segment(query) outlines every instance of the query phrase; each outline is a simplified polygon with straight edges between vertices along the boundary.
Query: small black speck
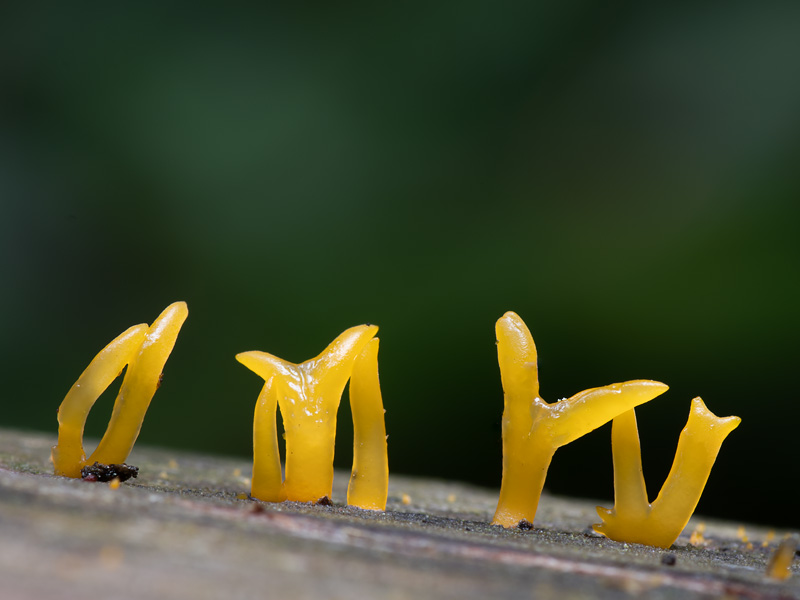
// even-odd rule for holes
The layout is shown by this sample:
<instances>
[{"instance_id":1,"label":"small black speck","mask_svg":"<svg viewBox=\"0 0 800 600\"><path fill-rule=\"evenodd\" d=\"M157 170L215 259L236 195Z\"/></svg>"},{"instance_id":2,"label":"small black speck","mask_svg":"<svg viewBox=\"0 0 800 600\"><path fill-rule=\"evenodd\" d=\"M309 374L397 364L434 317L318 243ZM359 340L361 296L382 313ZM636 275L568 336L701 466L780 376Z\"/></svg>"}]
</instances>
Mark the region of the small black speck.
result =
<instances>
[{"instance_id":1,"label":"small black speck","mask_svg":"<svg viewBox=\"0 0 800 600\"><path fill-rule=\"evenodd\" d=\"M330 498L326 495L317 500L316 504L322 506L331 506L334 504L333 503Z\"/></svg>"},{"instance_id":2,"label":"small black speck","mask_svg":"<svg viewBox=\"0 0 800 600\"><path fill-rule=\"evenodd\" d=\"M533 526L531 522L530 522L525 519L521 519L523 520L520 520L517 526L519 530L532 530Z\"/></svg>"},{"instance_id":3,"label":"small black speck","mask_svg":"<svg viewBox=\"0 0 800 600\"><path fill-rule=\"evenodd\" d=\"M677 559L675 555L671 553L662 555L661 560L661 564L668 566L675 566Z\"/></svg>"}]
</instances>

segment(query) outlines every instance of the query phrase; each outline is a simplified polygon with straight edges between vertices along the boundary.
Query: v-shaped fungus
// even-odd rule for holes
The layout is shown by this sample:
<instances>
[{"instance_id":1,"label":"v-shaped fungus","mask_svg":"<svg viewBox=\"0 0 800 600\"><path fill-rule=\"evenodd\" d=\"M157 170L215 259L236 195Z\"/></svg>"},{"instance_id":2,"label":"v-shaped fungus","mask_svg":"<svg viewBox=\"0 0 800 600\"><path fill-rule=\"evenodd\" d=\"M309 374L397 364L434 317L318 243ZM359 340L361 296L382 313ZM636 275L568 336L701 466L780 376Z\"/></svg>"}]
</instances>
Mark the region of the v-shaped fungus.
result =
<instances>
[{"instance_id":1,"label":"v-shaped fungus","mask_svg":"<svg viewBox=\"0 0 800 600\"><path fill-rule=\"evenodd\" d=\"M556 449L573 441L609 421L618 415L663 393L668 387L662 383L646 380L635 380L587 390L552 404L545 402L539 395L537 353L531 334L522 319L513 312L507 312L496 324L499 363L504 394L503 433L503 473L499 500L493 522L507 528L516 526L523 520L533 523L549 465Z\"/></svg>"},{"instance_id":2,"label":"v-shaped fungus","mask_svg":"<svg viewBox=\"0 0 800 600\"><path fill-rule=\"evenodd\" d=\"M377 326L363 325L348 329L337 337L319 356L300 364L291 363L264 352L256 351L245 352L235 355L238 361L262 377L265 381L256 406L254 418L254 460L251 494L258 499L275 502L286 500L313 502L332 495L333 463L337 413L343 390L353 371L355 362L378 330ZM285 480L282 480L277 440L276 419L277 405L283 417L286 443ZM367 364L358 368L360 381L362 371L371 369L373 363L377 377L377 342L374 348L374 363L367 357ZM368 395L378 389L376 381L366 383ZM374 412L375 402L369 401L373 406L366 411ZM357 418L358 408L352 414Z\"/></svg>"},{"instance_id":3,"label":"v-shaped fungus","mask_svg":"<svg viewBox=\"0 0 800 600\"><path fill-rule=\"evenodd\" d=\"M667 548L676 540L694 512L724 439L740 424L741 418L733 416L722 418L717 417L707 409L701 398L693 399L688 421L680 436L674 461L668 476L656 500L649 505L642 470L640 447L635 412L632 408L612 421L612 446L614 469L615 505L613 509L597 507L597 511L603 522L593 526L595 531L617 541L643 544Z\"/></svg>"},{"instance_id":4,"label":"v-shaped fungus","mask_svg":"<svg viewBox=\"0 0 800 600\"><path fill-rule=\"evenodd\" d=\"M92 361L65 397L58 411L59 431L57 445L51 450L55 474L74 478L81 477L80 471L85 465L97 462L104 464L120 464L126 460L139 434L146 411L159 384L163 368L173 348L182 325L188 315L186 302L175 302L166 308L150 327L145 324L135 325L124 332L105 347ZM93 454L87 460L83 447L83 433L88 413L100 395L122 371L127 364L128 368L115 402L112 415L104 436Z\"/></svg>"}]
</instances>

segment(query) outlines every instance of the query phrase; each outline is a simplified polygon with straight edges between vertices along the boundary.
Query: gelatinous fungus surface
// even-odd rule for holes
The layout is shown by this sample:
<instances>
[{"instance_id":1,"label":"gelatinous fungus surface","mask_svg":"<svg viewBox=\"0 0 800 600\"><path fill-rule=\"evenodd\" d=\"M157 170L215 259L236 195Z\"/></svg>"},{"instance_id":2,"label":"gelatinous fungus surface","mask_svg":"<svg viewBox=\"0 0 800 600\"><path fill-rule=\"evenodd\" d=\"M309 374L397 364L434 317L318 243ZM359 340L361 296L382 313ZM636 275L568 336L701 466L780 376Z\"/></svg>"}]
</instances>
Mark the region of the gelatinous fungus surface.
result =
<instances>
[{"instance_id":1,"label":"gelatinous fungus surface","mask_svg":"<svg viewBox=\"0 0 800 600\"><path fill-rule=\"evenodd\" d=\"M55 475L79 478L83 467L96 462L103 464L120 464L125 462L139 434L144 417L154 394L159 387L163 368L175 344L180 329L188 315L186 302L175 302L167 307L151 326L140 324L129 328L100 351L67 394L58 411L59 432L57 445L51 449ZM87 460L83 446L83 433L88 413L101 394L122 371L128 367L115 402L110 422L96 450Z\"/></svg>"},{"instance_id":2,"label":"gelatinous fungus surface","mask_svg":"<svg viewBox=\"0 0 800 600\"><path fill-rule=\"evenodd\" d=\"M791 575L791 566L794 561L800 539L797 533L793 535L788 535L778 546L770 558L767 565L766 574L770 578L782 581L788 579Z\"/></svg>"},{"instance_id":3,"label":"gelatinous fungus surface","mask_svg":"<svg viewBox=\"0 0 800 600\"><path fill-rule=\"evenodd\" d=\"M350 400L354 429L354 440L353 463L347 496L348 505L374 510L385 510L388 493L388 479L389 475L386 431L383 405L378 372L378 358L379 338L374 338L365 347L355 362L350 383Z\"/></svg>"},{"instance_id":4,"label":"gelatinous fungus surface","mask_svg":"<svg viewBox=\"0 0 800 600\"><path fill-rule=\"evenodd\" d=\"M508 528L516 527L523 520L533 523L549 465L556 449L573 441L636 406L646 402L666 391L667 386L662 383L648 380L629 381L583 391L569 398L550 404L544 401L539 394L537 352L530 332L520 317L513 312L507 312L496 324L498 357L504 394L503 433L503 471L500 495L493 522Z\"/></svg>"},{"instance_id":5,"label":"gelatinous fungus surface","mask_svg":"<svg viewBox=\"0 0 800 600\"><path fill-rule=\"evenodd\" d=\"M253 351L237 354L237 360L263 378L265 382L257 402L254 418L254 462L251 494L257 499L276 502L286 500L313 502L332 495L334 450L337 413L344 387L350 378L357 360L361 361L354 383L355 402L354 417L362 431L356 437L375 439L374 416L379 407L382 423L382 407L377 379L377 342L364 358L358 359L377 332L378 326L362 325L345 330L318 357L296 365L264 352ZM286 441L285 479L282 476L277 440L276 413L278 406L282 414ZM359 467L359 477L366 474L363 467ZM356 457L362 463L364 458Z\"/></svg>"},{"instance_id":6,"label":"gelatinous fungus surface","mask_svg":"<svg viewBox=\"0 0 800 600\"><path fill-rule=\"evenodd\" d=\"M676 540L688 522L697 505L723 441L740 424L741 419L735 416L720 418L707 409L700 397L693 399L688 421L680 436L674 462L660 493L652 505L648 501L641 460L640 446L635 413L633 409L615 418L612 427L612 442L614 469L615 505L613 509L598 507L597 511L603 522L594 526L595 531L617 541L638 543L667 548Z\"/></svg>"}]
</instances>

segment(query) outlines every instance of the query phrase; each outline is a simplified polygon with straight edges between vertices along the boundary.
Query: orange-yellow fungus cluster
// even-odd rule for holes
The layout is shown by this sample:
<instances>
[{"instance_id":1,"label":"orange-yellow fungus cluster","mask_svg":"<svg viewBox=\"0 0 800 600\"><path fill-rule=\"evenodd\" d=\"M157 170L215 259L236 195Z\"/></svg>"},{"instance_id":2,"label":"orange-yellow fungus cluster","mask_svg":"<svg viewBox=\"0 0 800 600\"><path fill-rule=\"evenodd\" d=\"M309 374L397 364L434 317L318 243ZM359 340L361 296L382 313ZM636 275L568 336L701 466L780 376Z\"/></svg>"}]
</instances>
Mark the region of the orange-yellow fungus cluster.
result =
<instances>
[{"instance_id":1,"label":"orange-yellow fungus cluster","mask_svg":"<svg viewBox=\"0 0 800 600\"><path fill-rule=\"evenodd\" d=\"M663 393L668 386L655 381L637 380L586 390L571 397L552 404L545 402L539 395L538 365L536 349L530 332L520 317L513 312L507 312L496 324L499 363L504 394L503 433L503 471L500 496L493 522L507 528L516 526L523 520L533 523L549 465L556 450L604 424L620 414Z\"/></svg>"},{"instance_id":2,"label":"orange-yellow fungus cluster","mask_svg":"<svg viewBox=\"0 0 800 600\"><path fill-rule=\"evenodd\" d=\"M688 522L699 500L723 441L742 421L737 417L718 418L708 410L700 397L693 399L688 421L680 436L674 462L660 493L653 503L649 504L643 475L635 411L631 410L614 419L612 427L612 446L614 470L615 504L613 509L598 507L597 511L603 522L594 526L595 531L617 541L632 542L667 548L676 540Z\"/></svg>"},{"instance_id":3,"label":"orange-yellow fungus cluster","mask_svg":"<svg viewBox=\"0 0 800 600\"><path fill-rule=\"evenodd\" d=\"M332 495L334 447L338 409L345 384L351 379L351 399L355 436L354 466L348 491L348 502L357 507L381 510L385 508L388 487L388 469L383 409L377 372L378 339L373 339L378 329L375 325L363 325L348 329L340 335L317 357L300 364L291 363L264 352L253 351L237 354L237 360L263 378L265 382L257 402L254 418L254 460L251 494L258 499L275 502L286 500L314 502ZM286 443L285 479L282 475L277 438L276 415L279 406L283 419Z\"/></svg>"},{"instance_id":4,"label":"orange-yellow fungus cluster","mask_svg":"<svg viewBox=\"0 0 800 600\"><path fill-rule=\"evenodd\" d=\"M146 411L159 384L163 368L173 348L182 325L188 315L186 302L176 302L167 307L151 326L140 324L129 328L100 351L67 394L58 411L59 431L57 445L53 447L52 456L55 474L75 478L80 477L81 468L95 462L106 464L124 463L128 456L139 434ZM87 460L83 446L83 433L88 413L100 395L122 371L127 364L128 368L115 402L111 419L104 435L93 454Z\"/></svg>"},{"instance_id":5,"label":"orange-yellow fungus cluster","mask_svg":"<svg viewBox=\"0 0 800 600\"><path fill-rule=\"evenodd\" d=\"M549 465L555 450L613 419L612 436L616 499L614 510L597 508L604 523L595 525L595 530L614 540L669 547L683 530L698 502L723 440L741 422L738 417L718 418L707 409L700 398L694 399L688 423L681 435L673 467L657 499L649 505L642 473L640 450L634 407L646 402L666 391L667 386L656 381L636 380L583 391L568 399L549 405L539 395L537 352L530 332L518 315L509 311L497 323L498 358L505 397L503 420L503 475L499 501L493 523L508 527L533 522Z\"/></svg>"},{"instance_id":6,"label":"orange-yellow fungus cluster","mask_svg":"<svg viewBox=\"0 0 800 600\"><path fill-rule=\"evenodd\" d=\"M550 462L556 450L612 420L615 502L614 509L597 508L602 521L593 528L613 540L669 547L681 533L695 509L725 437L741 423L738 417L717 418L698 397L693 400L688 421L680 436L673 466L656 500L649 504L643 476L635 408L668 390L665 384L649 380L635 380L589 389L550 405L539 396L538 359L534 341L525 323L513 312L507 312L496 324L498 359L504 393L502 484L493 524L511 527L533 524ZM354 460L347 493L347 503L364 509L385 510L388 491L387 439L378 371L378 327L363 324L344 331L318 356L297 365L261 351L240 352L235 358L265 380L255 407L253 431L254 455L251 496L266 501L329 502L333 485L333 464L337 414L344 388L350 380L350 398L354 427ZM132 449L170 353L188 313L186 302L170 304L152 325L140 324L128 329L102 349L67 394L58 412L59 434L52 456L56 475L80 477L83 466L96 462L106 465L124 462ZM83 432L89 411L99 396L128 365L106 433L88 460L83 449ZM285 470L281 463L277 432L277 410L282 414L286 444ZM788 569L783 553L776 557L771 576L780 577ZM692 543L702 543L702 523L692 537ZM404 493L401 501L406 505L412 500ZM123 478L109 484L115 490Z\"/></svg>"}]
</instances>

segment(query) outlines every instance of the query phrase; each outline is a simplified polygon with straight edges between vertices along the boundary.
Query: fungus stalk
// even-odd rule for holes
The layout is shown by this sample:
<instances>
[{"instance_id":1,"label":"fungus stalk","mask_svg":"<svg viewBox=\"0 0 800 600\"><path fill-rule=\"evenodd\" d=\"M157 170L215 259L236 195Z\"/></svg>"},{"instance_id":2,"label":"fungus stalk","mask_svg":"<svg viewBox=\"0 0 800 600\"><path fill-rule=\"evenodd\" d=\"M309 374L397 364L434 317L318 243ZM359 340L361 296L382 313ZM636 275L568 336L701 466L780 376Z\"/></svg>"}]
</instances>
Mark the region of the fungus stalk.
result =
<instances>
[{"instance_id":1,"label":"fungus stalk","mask_svg":"<svg viewBox=\"0 0 800 600\"><path fill-rule=\"evenodd\" d=\"M701 398L693 399L687 424L681 433L673 465L657 498L651 505L648 501L642 470L640 447L635 411L629 410L614 419L612 427L612 448L614 468L615 505L613 509L597 507L597 511L603 522L593 526L595 531L615 541L638 543L667 548L676 540L688 522L698 503L724 439L740 424L741 419L735 416L720 418L707 409Z\"/></svg>"},{"instance_id":2,"label":"fungus stalk","mask_svg":"<svg viewBox=\"0 0 800 600\"><path fill-rule=\"evenodd\" d=\"M256 498L271 502L281 502L287 499L284 489L276 426L277 396L273 388L275 384L275 377L271 376L265 383L258 397L255 409L253 437L254 457L251 490L251 495Z\"/></svg>"},{"instance_id":3,"label":"fungus stalk","mask_svg":"<svg viewBox=\"0 0 800 600\"><path fill-rule=\"evenodd\" d=\"M767 577L781 581L790 578L792 573L791 567L794 560L800 539L796 533L792 535L787 535L774 552L767 563L766 573Z\"/></svg>"},{"instance_id":4,"label":"fungus stalk","mask_svg":"<svg viewBox=\"0 0 800 600\"><path fill-rule=\"evenodd\" d=\"M377 326L363 325L348 329L339 336L317 357L300 364L291 363L264 352L253 351L237 354L235 359L266 380L257 404L254 425L254 467L251 494L257 498L269 501L287 500L313 502L332 494L334 448L337 413L343 390L351 374L355 360L377 331ZM275 404L280 408L283 419L286 443L285 480L281 482L277 475L280 469L275 422Z\"/></svg>"},{"instance_id":5,"label":"fungus stalk","mask_svg":"<svg viewBox=\"0 0 800 600\"><path fill-rule=\"evenodd\" d=\"M652 399L663 393L668 387L662 383L648 380L635 380L583 391L569 398L549 405L539 395L537 353L531 334L522 319L513 312L507 312L496 324L499 363L504 394L503 433L503 470L500 496L493 522L508 528L517 526L522 519L533 523L549 465L556 450L604 424L620 414Z\"/></svg>"},{"instance_id":6,"label":"fungus stalk","mask_svg":"<svg viewBox=\"0 0 800 600\"><path fill-rule=\"evenodd\" d=\"M103 464L124 463L130 453L140 431L146 412L158 386L164 366L174 346L181 327L188 315L186 302L176 302L167 307L150 327L145 324L135 325L124 332L98 353L67 394L58 410L59 433L57 445L52 448L52 459L56 475L78 478L83 467L96 462ZM115 402L110 422L100 443L88 460L83 449L83 434L88 413L101 394L122 371L127 364L128 368Z\"/></svg>"},{"instance_id":7,"label":"fungus stalk","mask_svg":"<svg viewBox=\"0 0 800 600\"><path fill-rule=\"evenodd\" d=\"M383 404L381 395L378 371L378 358L379 338L374 338L368 343L355 362L350 383L350 399L354 430L354 457L347 495L347 504L364 509L377 510L385 510L388 493L388 466L387 443Z\"/></svg>"}]
</instances>

